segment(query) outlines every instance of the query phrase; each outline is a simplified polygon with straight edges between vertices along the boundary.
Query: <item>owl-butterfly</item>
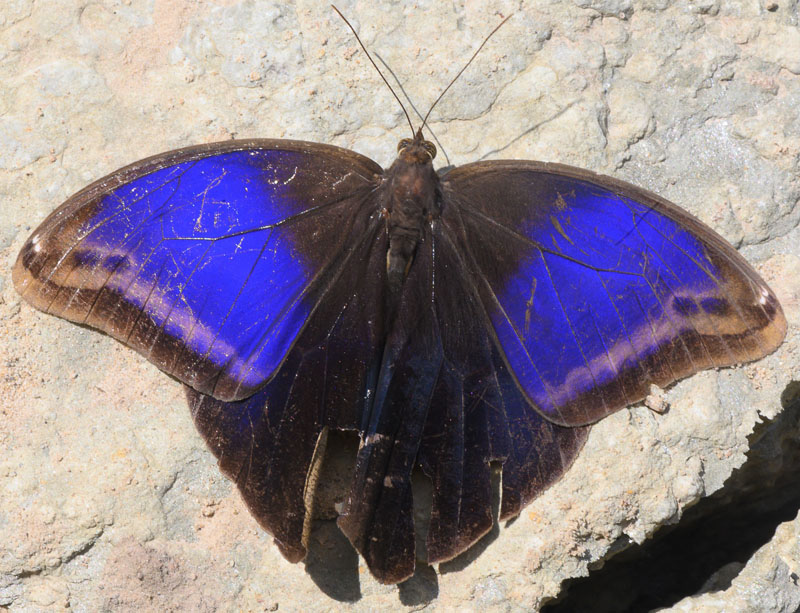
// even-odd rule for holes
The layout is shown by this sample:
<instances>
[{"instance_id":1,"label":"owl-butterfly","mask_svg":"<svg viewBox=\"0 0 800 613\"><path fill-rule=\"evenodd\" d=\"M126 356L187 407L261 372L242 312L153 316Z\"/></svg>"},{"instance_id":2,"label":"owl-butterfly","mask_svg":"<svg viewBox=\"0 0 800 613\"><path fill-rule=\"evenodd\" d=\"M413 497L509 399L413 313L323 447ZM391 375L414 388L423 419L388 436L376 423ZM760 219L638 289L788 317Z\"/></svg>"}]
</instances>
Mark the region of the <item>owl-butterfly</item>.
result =
<instances>
[{"instance_id":1,"label":"owl-butterfly","mask_svg":"<svg viewBox=\"0 0 800 613\"><path fill-rule=\"evenodd\" d=\"M195 423L256 519L272 535L285 558L297 562L305 556L313 466L328 430L352 430L361 436L355 466L339 525L380 582L399 582L413 574L416 559L410 476L418 465L434 485L426 554L430 563L451 559L474 543L492 527L490 462L502 464L500 520L510 518L568 470L594 422L645 397L652 384L663 386L702 369L751 361L772 352L785 336L786 322L776 296L737 252L712 230L668 201L630 184L572 167L531 161L479 161L438 174L432 164L436 149L412 126L413 138L400 141L398 157L388 170L354 152L329 145L283 140L228 141L166 152L120 169L72 196L37 228L19 254L12 277L19 294L39 309L101 330L117 338L184 383Z\"/></svg>"}]
</instances>

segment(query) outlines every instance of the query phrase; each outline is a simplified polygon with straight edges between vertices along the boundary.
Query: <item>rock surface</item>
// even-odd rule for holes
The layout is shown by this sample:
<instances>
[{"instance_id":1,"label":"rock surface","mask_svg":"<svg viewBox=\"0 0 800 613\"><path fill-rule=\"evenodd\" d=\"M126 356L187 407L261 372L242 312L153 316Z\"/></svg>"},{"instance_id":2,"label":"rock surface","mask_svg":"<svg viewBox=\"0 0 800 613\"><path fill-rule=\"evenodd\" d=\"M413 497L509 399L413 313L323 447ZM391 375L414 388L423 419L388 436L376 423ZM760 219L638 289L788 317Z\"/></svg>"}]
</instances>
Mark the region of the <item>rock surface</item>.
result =
<instances>
[{"instance_id":1,"label":"rock surface","mask_svg":"<svg viewBox=\"0 0 800 613\"><path fill-rule=\"evenodd\" d=\"M120 0L50 3L16 0L0 7L0 409L0 606L16 611L103 610L228 611L363 610L429 609L434 610L529 611L558 595L563 580L587 574L590 565L680 519L685 508L717 490L745 458L754 424L778 416L783 391L800 376L800 229L800 75L798 12L794 2L577 1L570 3L465 2L441 3L347 2L340 6L368 45L392 68L422 113L500 18L517 10L437 108L431 126L453 165L480 159L521 158L560 161L623 178L659 193L695 214L740 248L776 291L790 320L789 338L776 353L753 365L696 375L663 393L670 410L660 415L641 405L621 411L597 425L569 475L507 525L501 526L471 551L435 571L425 567L401 587L378 585L329 521L319 522L306 564L289 565L249 515L196 434L179 385L108 337L34 311L22 302L10 283L10 267L28 234L52 209L85 184L139 158L188 144L257 136L314 140L352 148L388 166L408 128L396 104L327 3L306 2ZM773 597L777 610L793 610L798 601L798 519L783 525L725 590L675 604L675 610L745 610Z\"/></svg>"}]
</instances>

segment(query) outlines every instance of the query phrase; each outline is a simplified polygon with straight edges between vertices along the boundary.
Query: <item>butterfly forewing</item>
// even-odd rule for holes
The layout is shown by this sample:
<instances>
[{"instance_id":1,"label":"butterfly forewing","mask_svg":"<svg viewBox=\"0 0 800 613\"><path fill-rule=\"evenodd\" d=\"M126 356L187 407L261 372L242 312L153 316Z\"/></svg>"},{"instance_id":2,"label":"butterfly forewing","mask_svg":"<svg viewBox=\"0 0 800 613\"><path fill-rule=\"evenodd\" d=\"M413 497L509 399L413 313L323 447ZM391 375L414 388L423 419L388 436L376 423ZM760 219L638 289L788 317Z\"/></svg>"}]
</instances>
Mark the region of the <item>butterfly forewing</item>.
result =
<instances>
[{"instance_id":1,"label":"butterfly forewing","mask_svg":"<svg viewBox=\"0 0 800 613\"><path fill-rule=\"evenodd\" d=\"M459 236L494 335L509 368L528 399L549 421L569 427L593 423L619 408L645 398L652 383L662 386L701 369L754 360L774 350L782 340L787 326L777 299L760 277L726 242L690 215L652 194L619 181L570 167L521 161L475 163L453 170L443 178L446 206L442 218Z\"/></svg>"},{"instance_id":2,"label":"butterfly forewing","mask_svg":"<svg viewBox=\"0 0 800 613\"><path fill-rule=\"evenodd\" d=\"M378 180L380 167L360 155L333 147L299 142L262 140L221 143L184 149L151 158L110 175L77 194L49 216L22 249L14 271L15 286L26 299L42 310L101 329L138 350L162 369L204 393L228 400L248 397L276 372L328 285L340 272L331 268L353 244L347 242L352 226L362 227L372 213L368 199Z\"/></svg>"}]
</instances>

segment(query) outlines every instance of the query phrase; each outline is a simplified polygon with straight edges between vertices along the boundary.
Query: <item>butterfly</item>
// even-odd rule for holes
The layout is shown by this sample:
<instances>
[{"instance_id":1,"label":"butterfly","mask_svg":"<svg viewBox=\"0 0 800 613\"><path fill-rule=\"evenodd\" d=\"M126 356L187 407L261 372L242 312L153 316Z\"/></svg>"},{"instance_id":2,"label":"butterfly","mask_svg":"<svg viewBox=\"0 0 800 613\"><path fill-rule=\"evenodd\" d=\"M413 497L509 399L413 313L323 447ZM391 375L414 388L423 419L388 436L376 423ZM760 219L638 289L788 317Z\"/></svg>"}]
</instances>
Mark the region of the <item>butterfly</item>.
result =
<instances>
[{"instance_id":1,"label":"butterfly","mask_svg":"<svg viewBox=\"0 0 800 613\"><path fill-rule=\"evenodd\" d=\"M220 142L170 151L124 167L78 192L46 218L23 246L12 273L16 290L37 309L98 329L118 339L185 384L193 419L225 474L235 482L247 506L290 562L306 555L317 461L329 430L356 431L361 443L338 524L379 581L396 584L413 574L416 560L411 473L418 466L434 485L426 557L431 563L449 560L475 543L492 527L491 463L503 466L499 520L511 518L566 472L596 421L645 397L653 384L662 387L700 370L755 360L778 348L786 332L786 319L773 292L747 262L710 228L668 201L628 183L565 165L519 160L475 162L440 173L434 170L435 146L412 127L413 138L400 140L397 160L387 169L352 151L320 143L263 139Z\"/></svg>"}]
</instances>

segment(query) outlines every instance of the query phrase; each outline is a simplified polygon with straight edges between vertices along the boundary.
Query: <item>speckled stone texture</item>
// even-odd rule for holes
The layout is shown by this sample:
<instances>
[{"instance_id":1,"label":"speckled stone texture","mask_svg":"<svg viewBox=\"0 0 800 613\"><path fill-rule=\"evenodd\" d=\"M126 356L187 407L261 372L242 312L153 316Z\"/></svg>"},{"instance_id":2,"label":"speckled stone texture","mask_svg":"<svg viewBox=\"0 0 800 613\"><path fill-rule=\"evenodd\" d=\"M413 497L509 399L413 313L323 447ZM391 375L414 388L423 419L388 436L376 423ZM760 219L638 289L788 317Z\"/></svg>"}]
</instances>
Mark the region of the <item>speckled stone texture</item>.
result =
<instances>
[{"instance_id":1,"label":"speckled stone texture","mask_svg":"<svg viewBox=\"0 0 800 613\"><path fill-rule=\"evenodd\" d=\"M255 523L195 432L179 384L107 337L35 311L21 301L10 283L10 267L30 230L74 191L120 166L171 148L237 137L282 137L320 141L355 149L388 166L398 140L410 134L399 109L327 2L128 0L5 1L0 5L0 557L0 606L13 611L225 611L394 610L531 611L559 593L561 581L586 574L588 565L680 518L684 507L717 490L744 458L753 424L776 417L783 389L799 377L800 265L800 35L797 2L785 1L576 0L569 2L357 2L340 3L368 46L390 66L422 113L500 18L516 11L434 112L431 127L453 165L480 159L522 158L564 162L623 178L659 193L694 213L738 247L776 290L791 325L787 340L777 352L756 364L697 375L664 392L670 411L659 415L640 404L600 422L569 474L508 525L500 526L469 553L435 571L424 566L401 587L377 585L329 520L318 524L307 564L289 565ZM798 520L783 525L726 590L677 605L675 610L793 610L798 604ZM759 609L758 604L758 593L777 602L775 608Z\"/></svg>"}]
</instances>

